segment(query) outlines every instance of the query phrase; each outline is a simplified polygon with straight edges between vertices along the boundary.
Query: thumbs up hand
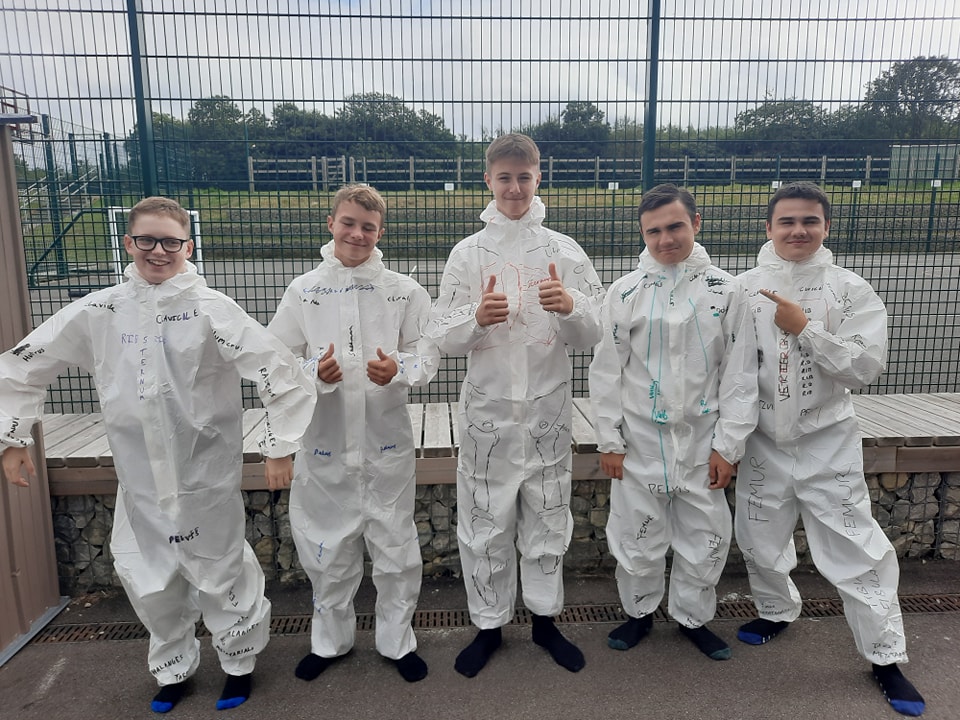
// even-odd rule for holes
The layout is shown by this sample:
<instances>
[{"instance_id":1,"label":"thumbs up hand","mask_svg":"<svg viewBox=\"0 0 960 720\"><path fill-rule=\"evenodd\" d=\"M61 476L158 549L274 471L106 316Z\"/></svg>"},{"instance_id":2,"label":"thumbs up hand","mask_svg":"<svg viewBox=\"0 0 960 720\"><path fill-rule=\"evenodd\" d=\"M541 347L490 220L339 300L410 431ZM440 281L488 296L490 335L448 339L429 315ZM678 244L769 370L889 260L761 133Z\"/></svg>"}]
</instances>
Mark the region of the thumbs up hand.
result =
<instances>
[{"instance_id":1,"label":"thumbs up hand","mask_svg":"<svg viewBox=\"0 0 960 720\"><path fill-rule=\"evenodd\" d=\"M509 310L506 293L495 292L496 277L491 275L482 295L480 304L476 312L476 320L479 326L487 326L504 322L508 319Z\"/></svg>"},{"instance_id":2,"label":"thumbs up hand","mask_svg":"<svg viewBox=\"0 0 960 720\"><path fill-rule=\"evenodd\" d=\"M317 375L321 381L331 384L342 381L342 372L334 355L334 344L330 343L329 347L317 366Z\"/></svg>"},{"instance_id":3,"label":"thumbs up hand","mask_svg":"<svg viewBox=\"0 0 960 720\"><path fill-rule=\"evenodd\" d=\"M389 356L384 353L382 349L378 347L377 352L378 360L372 360L368 362L367 369L368 378L374 383L381 386L386 386L398 372L398 367L396 362Z\"/></svg>"},{"instance_id":4,"label":"thumbs up hand","mask_svg":"<svg viewBox=\"0 0 960 720\"><path fill-rule=\"evenodd\" d=\"M550 263L548 269L550 277L539 284L539 300L543 309L547 311L568 314L574 310L574 300L564 287L554 263Z\"/></svg>"}]
</instances>

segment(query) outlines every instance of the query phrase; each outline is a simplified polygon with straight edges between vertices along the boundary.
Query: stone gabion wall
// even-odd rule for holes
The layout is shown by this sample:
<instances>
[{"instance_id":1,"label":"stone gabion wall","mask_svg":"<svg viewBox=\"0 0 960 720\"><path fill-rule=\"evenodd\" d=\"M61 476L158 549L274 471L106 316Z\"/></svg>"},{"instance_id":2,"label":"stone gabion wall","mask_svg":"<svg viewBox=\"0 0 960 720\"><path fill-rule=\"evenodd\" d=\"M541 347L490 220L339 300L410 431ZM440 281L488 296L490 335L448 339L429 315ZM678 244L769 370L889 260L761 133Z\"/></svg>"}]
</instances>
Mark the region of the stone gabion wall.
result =
<instances>
[{"instance_id":1,"label":"stone gabion wall","mask_svg":"<svg viewBox=\"0 0 960 720\"><path fill-rule=\"evenodd\" d=\"M939 557L960 561L960 472L942 473L892 473L866 476L876 518L901 558ZM52 497L55 542L62 593L74 595L102 587L119 586L109 548L115 496L88 496ZM247 511L246 536L263 567L268 580L290 583L306 582L291 536L287 492L252 491L244 493ZM607 548L605 528L609 510L610 480L574 482L571 504L575 527L564 565L571 574L612 574L615 563ZM456 494L454 485L417 486L415 515L425 576L460 575L460 566L456 535ZM795 536L800 563L810 563L804 530L799 526ZM740 563L740 554L734 546L727 564ZM726 493L732 508L733 488Z\"/></svg>"}]
</instances>

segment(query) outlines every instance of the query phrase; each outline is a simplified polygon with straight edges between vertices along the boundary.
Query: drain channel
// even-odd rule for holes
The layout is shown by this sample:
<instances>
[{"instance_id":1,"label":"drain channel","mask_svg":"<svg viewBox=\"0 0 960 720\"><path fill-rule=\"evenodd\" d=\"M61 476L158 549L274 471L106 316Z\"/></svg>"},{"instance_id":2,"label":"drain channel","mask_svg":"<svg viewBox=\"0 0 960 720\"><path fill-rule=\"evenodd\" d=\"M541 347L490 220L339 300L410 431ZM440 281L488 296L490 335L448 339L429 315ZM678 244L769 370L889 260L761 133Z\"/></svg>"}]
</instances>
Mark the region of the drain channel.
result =
<instances>
[{"instance_id":1,"label":"drain channel","mask_svg":"<svg viewBox=\"0 0 960 720\"><path fill-rule=\"evenodd\" d=\"M139 640L149 638L146 630L138 621L48 626L33 639L31 643L60 643L106 641ZM624 621L626 617L618 604L568 606L558 618L558 622L568 624L616 623ZM917 595L899 597L903 614L960 612L960 594L943 595ZM413 624L417 629L431 629L467 627L471 625L468 610L420 610L415 613ZM800 617L813 618L837 617L843 614L842 600L836 599L811 599L804 601ZM305 615L272 617L271 632L275 635L295 635L309 633L311 616ZM750 619L757 616L752 601L745 599L717 603L717 619ZM374 613L358 613L357 618L357 630L374 630ZM527 625L531 624L531 615L527 609L519 608L512 624ZM665 621L669 618L662 606L654 612L654 620ZM200 624L197 636L209 636L209 632Z\"/></svg>"}]
</instances>

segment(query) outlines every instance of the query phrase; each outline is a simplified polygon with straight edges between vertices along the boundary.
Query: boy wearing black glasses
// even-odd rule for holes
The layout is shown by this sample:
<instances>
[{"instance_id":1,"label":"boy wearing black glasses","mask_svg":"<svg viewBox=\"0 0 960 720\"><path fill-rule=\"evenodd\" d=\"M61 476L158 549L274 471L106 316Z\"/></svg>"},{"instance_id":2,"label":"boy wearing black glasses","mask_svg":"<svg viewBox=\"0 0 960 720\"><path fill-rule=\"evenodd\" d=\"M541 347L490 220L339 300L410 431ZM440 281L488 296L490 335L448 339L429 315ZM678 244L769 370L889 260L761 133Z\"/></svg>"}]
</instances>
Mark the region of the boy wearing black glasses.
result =
<instances>
[{"instance_id":1,"label":"boy wearing black glasses","mask_svg":"<svg viewBox=\"0 0 960 720\"><path fill-rule=\"evenodd\" d=\"M292 477L292 454L311 418L315 399L314 385L285 346L227 296L209 288L188 260L193 250L188 213L173 200L151 196L133 207L123 244L134 262L125 269L126 282L93 293L59 311L26 337L18 347L0 355L0 442L4 474L11 484L25 486L36 471L27 452L31 427L41 418L46 388L66 367L79 366L93 375L119 481L111 547L117 573L135 610L150 633L148 665L161 687L150 705L155 712L169 712L182 696L200 661L194 625L202 616L227 678L217 709L233 708L248 699L256 656L269 640L270 604L263 594L265 575L245 538L245 511L241 495L242 431L241 377L255 381L267 413L261 445L270 489L288 486Z\"/></svg>"}]
</instances>

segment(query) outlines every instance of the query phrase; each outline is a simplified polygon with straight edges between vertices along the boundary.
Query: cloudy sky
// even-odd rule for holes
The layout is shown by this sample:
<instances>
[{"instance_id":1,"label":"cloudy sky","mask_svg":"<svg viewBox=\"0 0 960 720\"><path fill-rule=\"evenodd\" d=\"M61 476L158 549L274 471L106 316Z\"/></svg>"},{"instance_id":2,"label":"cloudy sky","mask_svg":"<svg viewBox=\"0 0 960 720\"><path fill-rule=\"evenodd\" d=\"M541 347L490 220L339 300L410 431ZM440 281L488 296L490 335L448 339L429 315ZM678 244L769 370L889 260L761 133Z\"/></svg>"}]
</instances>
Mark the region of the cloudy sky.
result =
<instances>
[{"instance_id":1,"label":"cloudy sky","mask_svg":"<svg viewBox=\"0 0 960 720\"><path fill-rule=\"evenodd\" d=\"M648 0L298 0L144 0L144 46L153 110L183 117L194 100L215 95L230 95L244 111L256 107L269 115L274 105L287 101L331 115L351 93L381 92L401 97L412 107L440 115L449 129L470 138L558 115L569 101L595 102L611 122L619 117L642 121L646 91ZM705 129L732 124L735 115L768 99L809 98L830 109L862 99L865 85L894 63L920 55L941 55L960 60L960 2L947 0L662 0L660 122ZM0 86L29 95L30 108L83 128L125 136L134 126L135 116L126 3L121 0L0 0Z\"/></svg>"}]
</instances>

